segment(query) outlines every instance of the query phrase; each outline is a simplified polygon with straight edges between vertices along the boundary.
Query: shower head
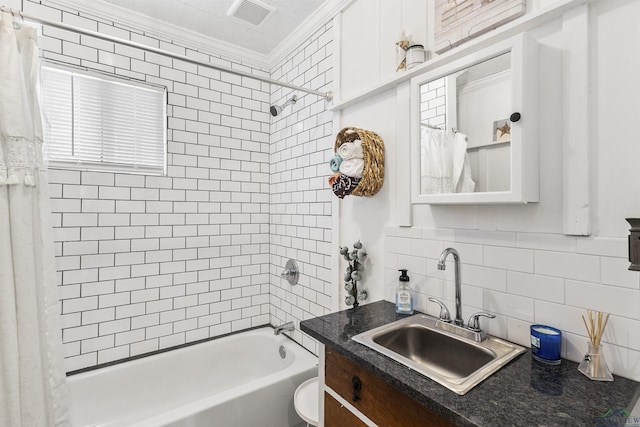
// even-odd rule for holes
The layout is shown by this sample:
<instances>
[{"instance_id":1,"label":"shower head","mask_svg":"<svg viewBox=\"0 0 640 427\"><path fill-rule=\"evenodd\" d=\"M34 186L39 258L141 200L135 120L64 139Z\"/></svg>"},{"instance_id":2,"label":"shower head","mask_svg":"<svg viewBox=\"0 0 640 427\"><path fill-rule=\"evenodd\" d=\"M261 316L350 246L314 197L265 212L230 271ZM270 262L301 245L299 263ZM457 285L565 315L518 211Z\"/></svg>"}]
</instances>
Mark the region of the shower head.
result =
<instances>
[{"instance_id":1,"label":"shower head","mask_svg":"<svg viewBox=\"0 0 640 427\"><path fill-rule=\"evenodd\" d=\"M274 105L273 104L270 108L270 112L273 117L278 116L282 111L285 107L291 104L295 104L297 100L298 99L296 95L293 95L290 99L285 102L282 106Z\"/></svg>"}]
</instances>

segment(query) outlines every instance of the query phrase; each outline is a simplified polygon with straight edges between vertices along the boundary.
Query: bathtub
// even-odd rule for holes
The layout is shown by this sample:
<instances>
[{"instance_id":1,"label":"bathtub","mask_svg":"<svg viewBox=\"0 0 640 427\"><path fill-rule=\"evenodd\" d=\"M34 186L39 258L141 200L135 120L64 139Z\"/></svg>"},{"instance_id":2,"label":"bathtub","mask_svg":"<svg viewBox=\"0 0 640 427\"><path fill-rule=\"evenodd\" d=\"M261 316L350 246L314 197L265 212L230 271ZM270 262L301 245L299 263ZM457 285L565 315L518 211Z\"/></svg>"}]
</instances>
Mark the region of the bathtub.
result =
<instances>
[{"instance_id":1,"label":"bathtub","mask_svg":"<svg viewBox=\"0 0 640 427\"><path fill-rule=\"evenodd\" d=\"M293 341L283 335L274 336L272 327L264 327L112 366L70 376L68 380L72 399L73 427L99 426L106 427L186 427L269 426L278 427L299 425L302 420L297 416L293 404L293 396L298 385L317 374L317 358ZM279 348L283 346L287 356L281 358Z\"/></svg>"}]
</instances>

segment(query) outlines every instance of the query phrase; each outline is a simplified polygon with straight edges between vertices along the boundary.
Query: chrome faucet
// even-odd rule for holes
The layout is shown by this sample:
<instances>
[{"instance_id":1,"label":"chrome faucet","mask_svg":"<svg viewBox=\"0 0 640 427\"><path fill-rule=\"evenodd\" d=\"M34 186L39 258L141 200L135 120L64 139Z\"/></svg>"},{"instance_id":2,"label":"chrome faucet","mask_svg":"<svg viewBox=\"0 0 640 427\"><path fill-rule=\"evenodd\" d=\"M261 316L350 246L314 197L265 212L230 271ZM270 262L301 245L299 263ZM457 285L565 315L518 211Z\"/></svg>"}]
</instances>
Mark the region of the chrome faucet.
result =
<instances>
[{"instance_id":1,"label":"chrome faucet","mask_svg":"<svg viewBox=\"0 0 640 427\"><path fill-rule=\"evenodd\" d=\"M278 335L282 333L283 332L291 332L295 330L295 326L293 320L282 325L278 326L274 328L274 335Z\"/></svg>"},{"instance_id":2,"label":"chrome faucet","mask_svg":"<svg viewBox=\"0 0 640 427\"><path fill-rule=\"evenodd\" d=\"M455 325L463 327L464 326L464 322L462 318L461 299L461 282L460 259L459 254L454 248L446 248L441 254L437 266L438 270L445 270L446 268L445 260L449 254L453 255L455 268L454 272L455 292L455 307L456 315L454 321Z\"/></svg>"}]
</instances>

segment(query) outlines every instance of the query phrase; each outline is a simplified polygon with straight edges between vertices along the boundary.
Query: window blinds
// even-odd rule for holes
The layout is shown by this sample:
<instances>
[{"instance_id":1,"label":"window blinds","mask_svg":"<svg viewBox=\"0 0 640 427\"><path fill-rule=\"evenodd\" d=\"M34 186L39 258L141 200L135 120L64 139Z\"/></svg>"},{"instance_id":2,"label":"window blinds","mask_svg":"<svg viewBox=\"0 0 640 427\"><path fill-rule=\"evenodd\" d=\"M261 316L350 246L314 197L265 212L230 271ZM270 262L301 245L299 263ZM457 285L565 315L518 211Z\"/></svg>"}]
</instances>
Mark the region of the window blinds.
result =
<instances>
[{"instance_id":1,"label":"window blinds","mask_svg":"<svg viewBox=\"0 0 640 427\"><path fill-rule=\"evenodd\" d=\"M96 76L50 66L43 66L41 90L44 114L45 145L45 156L52 167L60 167L90 170L124 171L147 174L162 175L166 173L166 95L164 89L135 82Z\"/></svg>"}]
</instances>

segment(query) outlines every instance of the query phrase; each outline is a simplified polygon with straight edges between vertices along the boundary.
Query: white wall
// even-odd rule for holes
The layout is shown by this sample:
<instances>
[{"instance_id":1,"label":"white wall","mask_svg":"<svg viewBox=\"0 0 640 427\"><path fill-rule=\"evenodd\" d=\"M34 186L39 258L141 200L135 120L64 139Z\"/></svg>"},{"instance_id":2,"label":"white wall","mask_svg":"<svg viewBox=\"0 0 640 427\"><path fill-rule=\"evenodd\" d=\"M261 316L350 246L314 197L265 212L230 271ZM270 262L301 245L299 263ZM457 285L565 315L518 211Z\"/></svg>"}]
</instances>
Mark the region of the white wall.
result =
<instances>
[{"instance_id":1,"label":"white wall","mask_svg":"<svg viewBox=\"0 0 640 427\"><path fill-rule=\"evenodd\" d=\"M592 156L593 160L592 177L593 187L592 194L594 205L594 227L600 236L625 236L629 225L623 218L640 216L640 181L637 175L637 160L640 156L640 149L633 124L637 119L639 112L637 100L640 95L640 83L637 78L640 65L637 42L640 35L640 3L632 1L600 1L593 5L592 28L592 72L593 120L591 128L593 133Z\"/></svg>"},{"instance_id":2,"label":"white wall","mask_svg":"<svg viewBox=\"0 0 640 427\"><path fill-rule=\"evenodd\" d=\"M351 126L372 130L381 137L385 145L385 174L384 183L376 195L369 197L348 196L338 202L340 223L338 245L352 248L354 242L360 240L370 255L366 261L362 284L358 284L368 290L369 296L367 302L383 299L383 273L384 259L380 254L384 253L385 244L383 232L385 225L394 223L395 212L393 200L396 182L393 166L396 162L394 145L398 142L393 138L395 131L395 91L388 91L369 100L356 108L345 110L336 119L339 128ZM347 266L345 262L341 260L338 274L334 274L335 280L342 282L342 274ZM344 308L344 290L340 287L339 307Z\"/></svg>"},{"instance_id":3,"label":"white wall","mask_svg":"<svg viewBox=\"0 0 640 427\"><path fill-rule=\"evenodd\" d=\"M531 33L543 47L539 71L541 77L540 132L540 202L522 206L416 206L412 208L413 228L397 228L397 202L396 189L409 184L395 179L410 162L397 156L402 124L409 123L402 110L405 101L391 91L346 108L341 115L341 123L364 127L380 133L387 147L386 178L382 191L370 199L352 199L341 202L341 240L371 240L369 279L364 283L372 294L392 301L398 275L396 268L407 268L419 293L418 308L437 315L435 307L426 305L426 296L443 297L453 310L453 285L451 271L436 271L436 260L441 250L451 245L460 251L463 264L463 305L466 319L475 310L488 310L499 314L497 319L482 322L490 333L528 345L528 325L538 322L558 327L565 332L564 356L575 361L584 355L588 339L580 318L587 308L611 313L610 323L605 334L605 353L614 373L638 380L640 376L640 281L638 273L628 271L626 239L629 227L624 218L640 216L640 206L636 161L640 156L631 125L640 112L636 102L640 93L640 84L634 76L640 71L640 58L636 53L639 33L640 3L626 0L609 0L592 2L589 23L591 69L591 73L592 115L584 124L591 138L591 161L589 168L593 234L587 237L564 236L563 228L563 160L564 128L562 110L582 107L572 95L563 96L562 69L549 69L546 59L559 55L566 59L576 54L562 17L534 29ZM397 90L405 98L406 91Z\"/></svg>"},{"instance_id":4,"label":"white wall","mask_svg":"<svg viewBox=\"0 0 640 427\"><path fill-rule=\"evenodd\" d=\"M3 3L3 6L15 10L21 10L21 0L8 0Z\"/></svg>"},{"instance_id":5,"label":"white wall","mask_svg":"<svg viewBox=\"0 0 640 427\"><path fill-rule=\"evenodd\" d=\"M363 91L378 82L388 80L396 74L395 44L403 30L412 43L425 45L427 41L427 32L423 22L427 22L429 2L418 0L387 1L383 0L358 0L342 13L341 24L341 38L340 97L345 98Z\"/></svg>"}]
</instances>

